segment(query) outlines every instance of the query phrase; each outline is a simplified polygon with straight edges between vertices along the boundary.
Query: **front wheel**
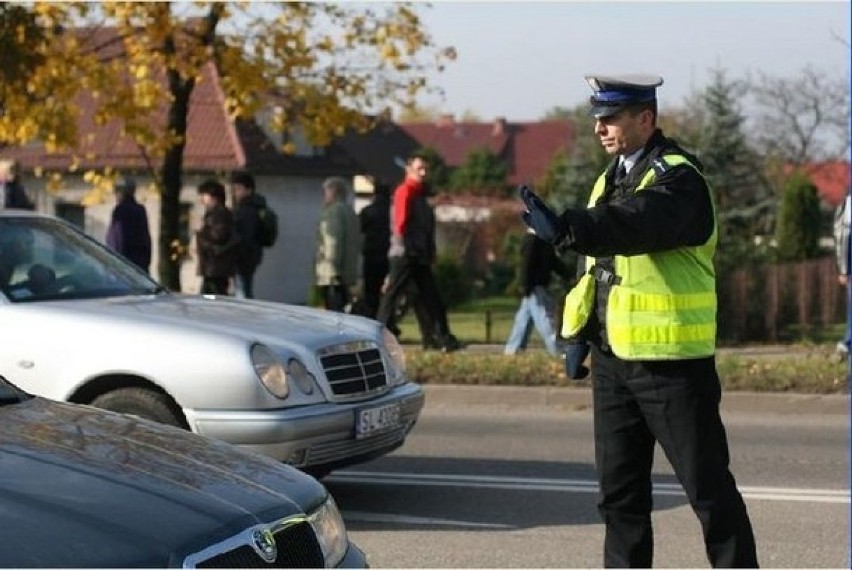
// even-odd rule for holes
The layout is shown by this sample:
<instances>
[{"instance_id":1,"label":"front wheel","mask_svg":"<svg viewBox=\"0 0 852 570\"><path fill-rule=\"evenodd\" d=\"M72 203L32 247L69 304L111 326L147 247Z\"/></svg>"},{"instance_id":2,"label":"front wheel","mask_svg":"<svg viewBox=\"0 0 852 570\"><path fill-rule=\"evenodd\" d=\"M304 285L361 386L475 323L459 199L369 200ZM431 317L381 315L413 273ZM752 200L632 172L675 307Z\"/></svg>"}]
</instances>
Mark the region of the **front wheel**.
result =
<instances>
[{"instance_id":1,"label":"front wheel","mask_svg":"<svg viewBox=\"0 0 852 570\"><path fill-rule=\"evenodd\" d=\"M166 394L145 388L129 387L114 390L101 395L94 399L91 404L102 409L125 414L133 415L168 425L188 429L177 406Z\"/></svg>"}]
</instances>

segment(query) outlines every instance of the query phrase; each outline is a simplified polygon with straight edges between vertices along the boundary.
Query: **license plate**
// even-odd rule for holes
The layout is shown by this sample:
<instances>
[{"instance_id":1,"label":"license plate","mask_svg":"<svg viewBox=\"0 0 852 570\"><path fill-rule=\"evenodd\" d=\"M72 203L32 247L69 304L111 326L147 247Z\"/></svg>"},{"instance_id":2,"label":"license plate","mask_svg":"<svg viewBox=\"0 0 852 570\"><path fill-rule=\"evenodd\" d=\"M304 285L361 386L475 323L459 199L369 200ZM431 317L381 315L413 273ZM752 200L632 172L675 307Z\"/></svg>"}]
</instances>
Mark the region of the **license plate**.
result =
<instances>
[{"instance_id":1,"label":"license plate","mask_svg":"<svg viewBox=\"0 0 852 570\"><path fill-rule=\"evenodd\" d=\"M384 431L398 427L400 420L400 407L398 403L394 403L377 407L358 410L356 417L356 422L355 431L356 439L367 437L375 433Z\"/></svg>"}]
</instances>

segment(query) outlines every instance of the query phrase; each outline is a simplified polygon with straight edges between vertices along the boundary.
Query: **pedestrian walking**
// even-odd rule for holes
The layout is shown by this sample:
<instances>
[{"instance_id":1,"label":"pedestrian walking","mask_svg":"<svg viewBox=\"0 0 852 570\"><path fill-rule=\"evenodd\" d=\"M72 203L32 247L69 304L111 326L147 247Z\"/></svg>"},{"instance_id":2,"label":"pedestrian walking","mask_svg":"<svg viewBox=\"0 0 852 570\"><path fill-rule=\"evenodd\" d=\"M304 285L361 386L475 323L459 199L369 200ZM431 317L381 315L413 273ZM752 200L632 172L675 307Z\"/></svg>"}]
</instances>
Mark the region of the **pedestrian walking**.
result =
<instances>
[{"instance_id":1,"label":"pedestrian walking","mask_svg":"<svg viewBox=\"0 0 852 570\"><path fill-rule=\"evenodd\" d=\"M20 179L20 166L15 160L4 159L0 161L0 209L5 208L34 210L35 206L26 193L23 185Z\"/></svg>"},{"instance_id":2,"label":"pedestrian walking","mask_svg":"<svg viewBox=\"0 0 852 570\"><path fill-rule=\"evenodd\" d=\"M519 270L519 278L522 296L520 304L515 314L513 324L504 349L505 355L514 355L526 349L533 327L538 333L544 342L546 350L553 356L557 356L560 351L557 345L557 336L554 326L553 312L554 302L548 289L554 273L569 279L569 269L557 256L553 247L529 230L524 236L521 246L521 262Z\"/></svg>"},{"instance_id":3,"label":"pedestrian walking","mask_svg":"<svg viewBox=\"0 0 852 570\"><path fill-rule=\"evenodd\" d=\"M136 200L135 195L137 185L135 179L131 177L121 177L115 183L114 190L116 198L116 204L112 211L105 241L108 246L128 259L145 272L149 271L152 253L152 244L147 213L145 207Z\"/></svg>"},{"instance_id":4,"label":"pedestrian walking","mask_svg":"<svg viewBox=\"0 0 852 570\"><path fill-rule=\"evenodd\" d=\"M324 202L318 229L315 271L316 283L320 290L325 308L334 311L343 312L352 298L351 292L357 285L361 246L359 220L349 199L349 187L342 178L332 177L323 182Z\"/></svg>"},{"instance_id":5,"label":"pedestrian walking","mask_svg":"<svg viewBox=\"0 0 852 570\"><path fill-rule=\"evenodd\" d=\"M436 284L432 270L436 254L434 213L427 199L428 190L425 181L428 169L428 160L424 155L414 154L406 161L405 178L394 192L392 200L391 223L391 239L389 251L389 274L385 282L377 319L387 325L392 319L400 296L405 294L410 283L415 285L430 325L434 327L433 341L423 341L446 352L457 350L462 346L449 329L445 308Z\"/></svg>"},{"instance_id":6,"label":"pedestrian walking","mask_svg":"<svg viewBox=\"0 0 852 570\"><path fill-rule=\"evenodd\" d=\"M562 335L582 338L591 343L596 464L600 491L599 511L605 524L603 564L608 567L652 567L654 543L651 516L653 502L651 473L656 442L663 448L701 524L708 559L714 567L757 567L755 540L747 510L729 467L728 443L719 412L721 389L715 364L716 298L713 258L717 241L717 220L701 162L657 129L657 89L663 79L651 76L592 76L585 77L592 88L591 109L600 143L613 160L595 182L587 209L569 209L557 216L527 187L521 188L525 221L540 237L558 248L570 248L586 256L586 272L566 297Z\"/></svg>"},{"instance_id":7,"label":"pedestrian walking","mask_svg":"<svg viewBox=\"0 0 852 570\"><path fill-rule=\"evenodd\" d=\"M263 251L261 240L262 223L260 214L267 206L265 198L256 192L254 176L245 170L233 171L230 178L233 203L234 228L239 239L236 255L235 296L242 298L254 299L253 283L256 271L262 261Z\"/></svg>"},{"instance_id":8,"label":"pedestrian walking","mask_svg":"<svg viewBox=\"0 0 852 570\"><path fill-rule=\"evenodd\" d=\"M236 272L236 255L238 240L234 228L233 213L225 206L226 197L224 185L213 179L202 182L198 187L198 193L205 208L203 223L196 235L197 251L199 260L198 270L202 278L201 294L229 295L230 283Z\"/></svg>"},{"instance_id":9,"label":"pedestrian walking","mask_svg":"<svg viewBox=\"0 0 852 570\"><path fill-rule=\"evenodd\" d=\"M850 205L850 196L848 192L843 202L836 208L834 217L833 228L834 242L838 274L838 281L840 285L849 288L850 260L850 219L852 219L852 205ZM837 353L847 356L850 352L850 341L852 341L852 327L848 321L844 338L836 346Z\"/></svg>"},{"instance_id":10,"label":"pedestrian walking","mask_svg":"<svg viewBox=\"0 0 852 570\"><path fill-rule=\"evenodd\" d=\"M362 240L362 267L364 311L366 317L375 318L377 314L381 295L381 289L388 272L388 250L390 243L390 185L376 180L373 186L373 197L370 203L358 213Z\"/></svg>"}]
</instances>

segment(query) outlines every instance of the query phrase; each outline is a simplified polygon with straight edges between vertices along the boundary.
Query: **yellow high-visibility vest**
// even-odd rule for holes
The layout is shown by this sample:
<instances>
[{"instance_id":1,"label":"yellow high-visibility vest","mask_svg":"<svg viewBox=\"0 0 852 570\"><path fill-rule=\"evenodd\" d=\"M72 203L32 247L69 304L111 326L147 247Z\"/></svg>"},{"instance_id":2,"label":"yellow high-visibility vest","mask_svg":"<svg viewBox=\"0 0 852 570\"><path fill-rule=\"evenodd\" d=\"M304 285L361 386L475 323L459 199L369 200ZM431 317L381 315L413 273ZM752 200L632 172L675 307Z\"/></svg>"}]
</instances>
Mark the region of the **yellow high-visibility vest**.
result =
<instances>
[{"instance_id":1,"label":"yellow high-visibility vest","mask_svg":"<svg viewBox=\"0 0 852 570\"><path fill-rule=\"evenodd\" d=\"M670 360L709 356L715 352L717 302L713 261L717 240L715 209L713 231L705 244L660 252L631 256L614 256L615 273L621 281L611 286L606 311L606 330L609 343L614 354L623 360ZM563 318L562 337L573 337L579 333L594 310L595 277L589 273L595 262L594 258L586 257L586 272L566 297ZM657 167L663 170L682 164L695 168L683 155L664 155ZM603 194L605 187L605 173L596 180L588 205L592 208ZM653 166L643 176L635 191L640 191L656 179L656 171Z\"/></svg>"}]
</instances>

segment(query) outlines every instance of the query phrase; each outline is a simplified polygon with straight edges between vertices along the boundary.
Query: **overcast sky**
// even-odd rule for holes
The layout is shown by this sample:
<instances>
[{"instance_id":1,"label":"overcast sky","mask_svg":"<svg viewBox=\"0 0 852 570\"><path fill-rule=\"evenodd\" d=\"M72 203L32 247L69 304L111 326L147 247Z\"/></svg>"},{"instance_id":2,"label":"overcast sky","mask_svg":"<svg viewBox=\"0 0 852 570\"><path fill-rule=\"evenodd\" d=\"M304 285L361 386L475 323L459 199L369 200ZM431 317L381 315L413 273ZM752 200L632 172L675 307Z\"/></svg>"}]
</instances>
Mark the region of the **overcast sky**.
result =
<instances>
[{"instance_id":1,"label":"overcast sky","mask_svg":"<svg viewBox=\"0 0 852 570\"><path fill-rule=\"evenodd\" d=\"M475 2L437 1L418 10L437 44L456 46L460 57L433 81L445 89L445 99L424 99L422 103L459 116L468 109L485 121L501 115L511 121L538 120L553 106L571 107L587 100L590 90L582 76L588 73L641 72L662 75L666 82L659 92L661 105L680 104L689 93L706 85L713 67L727 70L729 78L742 77L749 71L761 71L781 77L794 77L806 66L850 76L850 2L641 2Z\"/></svg>"}]
</instances>

